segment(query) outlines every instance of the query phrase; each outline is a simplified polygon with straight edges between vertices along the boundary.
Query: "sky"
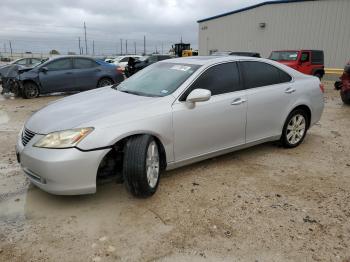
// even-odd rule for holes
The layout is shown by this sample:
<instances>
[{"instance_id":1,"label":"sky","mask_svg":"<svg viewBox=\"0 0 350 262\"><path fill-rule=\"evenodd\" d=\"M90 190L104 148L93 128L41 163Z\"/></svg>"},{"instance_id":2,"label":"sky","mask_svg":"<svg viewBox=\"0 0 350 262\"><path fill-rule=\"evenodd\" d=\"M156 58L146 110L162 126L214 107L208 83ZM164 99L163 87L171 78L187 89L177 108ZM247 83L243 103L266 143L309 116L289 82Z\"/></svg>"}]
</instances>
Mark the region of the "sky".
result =
<instances>
[{"instance_id":1,"label":"sky","mask_svg":"<svg viewBox=\"0 0 350 262\"><path fill-rule=\"evenodd\" d=\"M126 50L126 39L128 47L128 53L133 53L136 45L137 54L143 52L143 37L146 36L146 46L148 53L157 51L167 53L172 44L179 42L182 36L183 42L190 43L194 50L198 47L198 20L262 2L263 0L150 0L130 0L126 1L104 0L0 0L0 7L0 52L9 51L10 41L13 52L39 52L47 53L50 49L55 49L62 53L72 52L79 53L79 36L85 54L84 32L83 23L86 21L88 54L92 54L93 48L96 55L120 53L121 40L123 54Z\"/></svg>"}]
</instances>

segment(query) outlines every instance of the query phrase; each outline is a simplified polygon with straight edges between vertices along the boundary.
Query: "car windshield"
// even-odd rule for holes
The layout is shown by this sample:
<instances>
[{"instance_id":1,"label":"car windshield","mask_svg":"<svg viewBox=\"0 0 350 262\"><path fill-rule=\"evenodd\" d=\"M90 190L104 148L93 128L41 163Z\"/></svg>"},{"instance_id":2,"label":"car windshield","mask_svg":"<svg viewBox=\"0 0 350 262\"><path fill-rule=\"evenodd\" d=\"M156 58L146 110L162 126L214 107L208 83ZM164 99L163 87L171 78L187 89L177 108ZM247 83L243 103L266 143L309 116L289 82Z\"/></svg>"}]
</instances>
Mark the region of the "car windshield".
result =
<instances>
[{"instance_id":1,"label":"car windshield","mask_svg":"<svg viewBox=\"0 0 350 262\"><path fill-rule=\"evenodd\" d=\"M120 84L117 88L118 91L144 96L161 97L166 96L172 93L186 80L201 66L199 65L186 64L174 63L156 63L140 71L131 77Z\"/></svg>"},{"instance_id":2,"label":"car windshield","mask_svg":"<svg viewBox=\"0 0 350 262\"><path fill-rule=\"evenodd\" d=\"M272 52L269 58L270 59L276 61L295 61L297 60L298 52L294 51L275 51L273 52Z\"/></svg>"}]
</instances>

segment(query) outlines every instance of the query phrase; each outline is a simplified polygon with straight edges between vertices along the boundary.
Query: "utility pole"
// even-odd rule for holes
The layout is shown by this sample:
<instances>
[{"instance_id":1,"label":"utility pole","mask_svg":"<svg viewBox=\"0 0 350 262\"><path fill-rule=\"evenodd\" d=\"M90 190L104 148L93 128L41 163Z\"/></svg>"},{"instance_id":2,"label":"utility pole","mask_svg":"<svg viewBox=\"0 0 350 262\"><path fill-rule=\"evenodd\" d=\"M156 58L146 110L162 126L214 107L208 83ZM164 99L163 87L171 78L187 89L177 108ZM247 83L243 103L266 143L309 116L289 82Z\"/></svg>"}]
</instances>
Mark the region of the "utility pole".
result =
<instances>
[{"instance_id":1,"label":"utility pole","mask_svg":"<svg viewBox=\"0 0 350 262\"><path fill-rule=\"evenodd\" d=\"M134 40L134 53L136 56L136 42Z\"/></svg>"},{"instance_id":2,"label":"utility pole","mask_svg":"<svg viewBox=\"0 0 350 262\"><path fill-rule=\"evenodd\" d=\"M146 37L144 34L144 55L146 55Z\"/></svg>"},{"instance_id":3,"label":"utility pole","mask_svg":"<svg viewBox=\"0 0 350 262\"><path fill-rule=\"evenodd\" d=\"M11 53L11 57L12 59L13 52L12 51L12 47L11 40L9 40L10 51Z\"/></svg>"},{"instance_id":4,"label":"utility pole","mask_svg":"<svg viewBox=\"0 0 350 262\"><path fill-rule=\"evenodd\" d=\"M126 46L126 56L128 53L128 42L127 38L125 42Z\"/></svg>"},{"instance_id":5,"label":"utility pole","mask_svg":"<svg viewBox=\"0 0 350 262\"><path fill-rule=\"evenodd\" d=\"M78 42L79 52L80 56L82 54L81 51L81 40L79 36L78 38Z\"/></svg>"},{"instance_id":6,"label":"utility pole","mask_svg":"<svg viewBox=\"0 0 350 262\"><path fill-rule=\"evenodd\" d=\"M93 57L95 54L95 49L94 40L92 41L93 49Z\"/></svg>"},{"instance_id":7,"label":"utility pole","mask_svg":"<svg viewBox=\"0 0 350 262\"><path fill-rule=\"evenodd\" d=\"M87 41L86 28L86 24L84 20L84 28L85 42L85 54L87 55L88 54L87 45Z\"/></svg>"},{"instance_id":8,"label":"utility pole","mask_svg":"<svg viewBox=\"0 0 350 262\"><path fill-rule=\"evenodd\" d=\"M7 53L6 47L6 43L4 43L4 53Z\"/></svg>"},{"instance_id":9,"label":"utility pole","mask_svg":"<svg viewBox=\"0 0 350 262\"><path fill-rule=\"evenodd\" d=\"M161 54L163 54L163 41L161 44Z\"/></svg>"},{"instance_id":10,"label":"utility pole","mask_svg":"<svg viewBox=\"0 0 350 262\"><path fill-rule=\"evenodd\" d=\"M120 39L120 55L123 55L122 48L122 39Z\"/></svg>"}]
</instances>

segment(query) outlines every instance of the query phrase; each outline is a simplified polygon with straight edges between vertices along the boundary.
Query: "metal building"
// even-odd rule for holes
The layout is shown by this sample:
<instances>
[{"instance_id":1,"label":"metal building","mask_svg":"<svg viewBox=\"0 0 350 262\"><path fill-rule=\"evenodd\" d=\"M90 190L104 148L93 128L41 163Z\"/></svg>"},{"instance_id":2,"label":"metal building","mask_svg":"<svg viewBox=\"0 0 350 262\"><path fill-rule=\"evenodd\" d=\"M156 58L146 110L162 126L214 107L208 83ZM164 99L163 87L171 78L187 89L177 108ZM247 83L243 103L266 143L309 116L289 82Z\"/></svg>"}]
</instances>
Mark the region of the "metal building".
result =
<instances>
[{"instance_id":1,"label":"metal building","mask_svg":"<svg viewBox=\"0 0 350 262\"><path fill-rule=\"evenodd\" d=\"M271 1L265 2L252 6L204 19L198 21L199 27L199 55L207 55L215 51L245 51L258 52L264 57L268 57L272 50L315 49L324 50L326 67L335 68L343 68L346 62L350 60L350 0L287 0L283 1Z\"/></svg>"}]
</instances>

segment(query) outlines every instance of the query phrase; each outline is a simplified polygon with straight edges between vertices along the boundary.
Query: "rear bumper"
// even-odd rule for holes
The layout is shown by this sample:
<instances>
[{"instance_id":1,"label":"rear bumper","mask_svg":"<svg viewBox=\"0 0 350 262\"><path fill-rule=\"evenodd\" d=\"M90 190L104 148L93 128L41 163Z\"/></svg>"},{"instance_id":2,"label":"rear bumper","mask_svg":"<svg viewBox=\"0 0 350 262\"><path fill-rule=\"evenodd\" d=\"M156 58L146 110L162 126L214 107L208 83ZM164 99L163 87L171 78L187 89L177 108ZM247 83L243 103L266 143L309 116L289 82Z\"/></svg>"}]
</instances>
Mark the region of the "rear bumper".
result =
<instances>
[{"instance_id":1,"label":"rear bumper","mask_svg":"<svg viewBox=\"0 0 350 262\"><path fill-rule=\"evenodd\" d=\"M25 174L33 184L45 191L53 194L62 195L69 195L90 194L96 192L96 178L99 165L102 159L110 149L105 149L87 152L83 152L75 148L65 149L49 149L33 147L32 145L42 137L39 135L35 135L31 141L24 147L19 137L16 148L17 157Z\"/></svg>"}]
</instances>

